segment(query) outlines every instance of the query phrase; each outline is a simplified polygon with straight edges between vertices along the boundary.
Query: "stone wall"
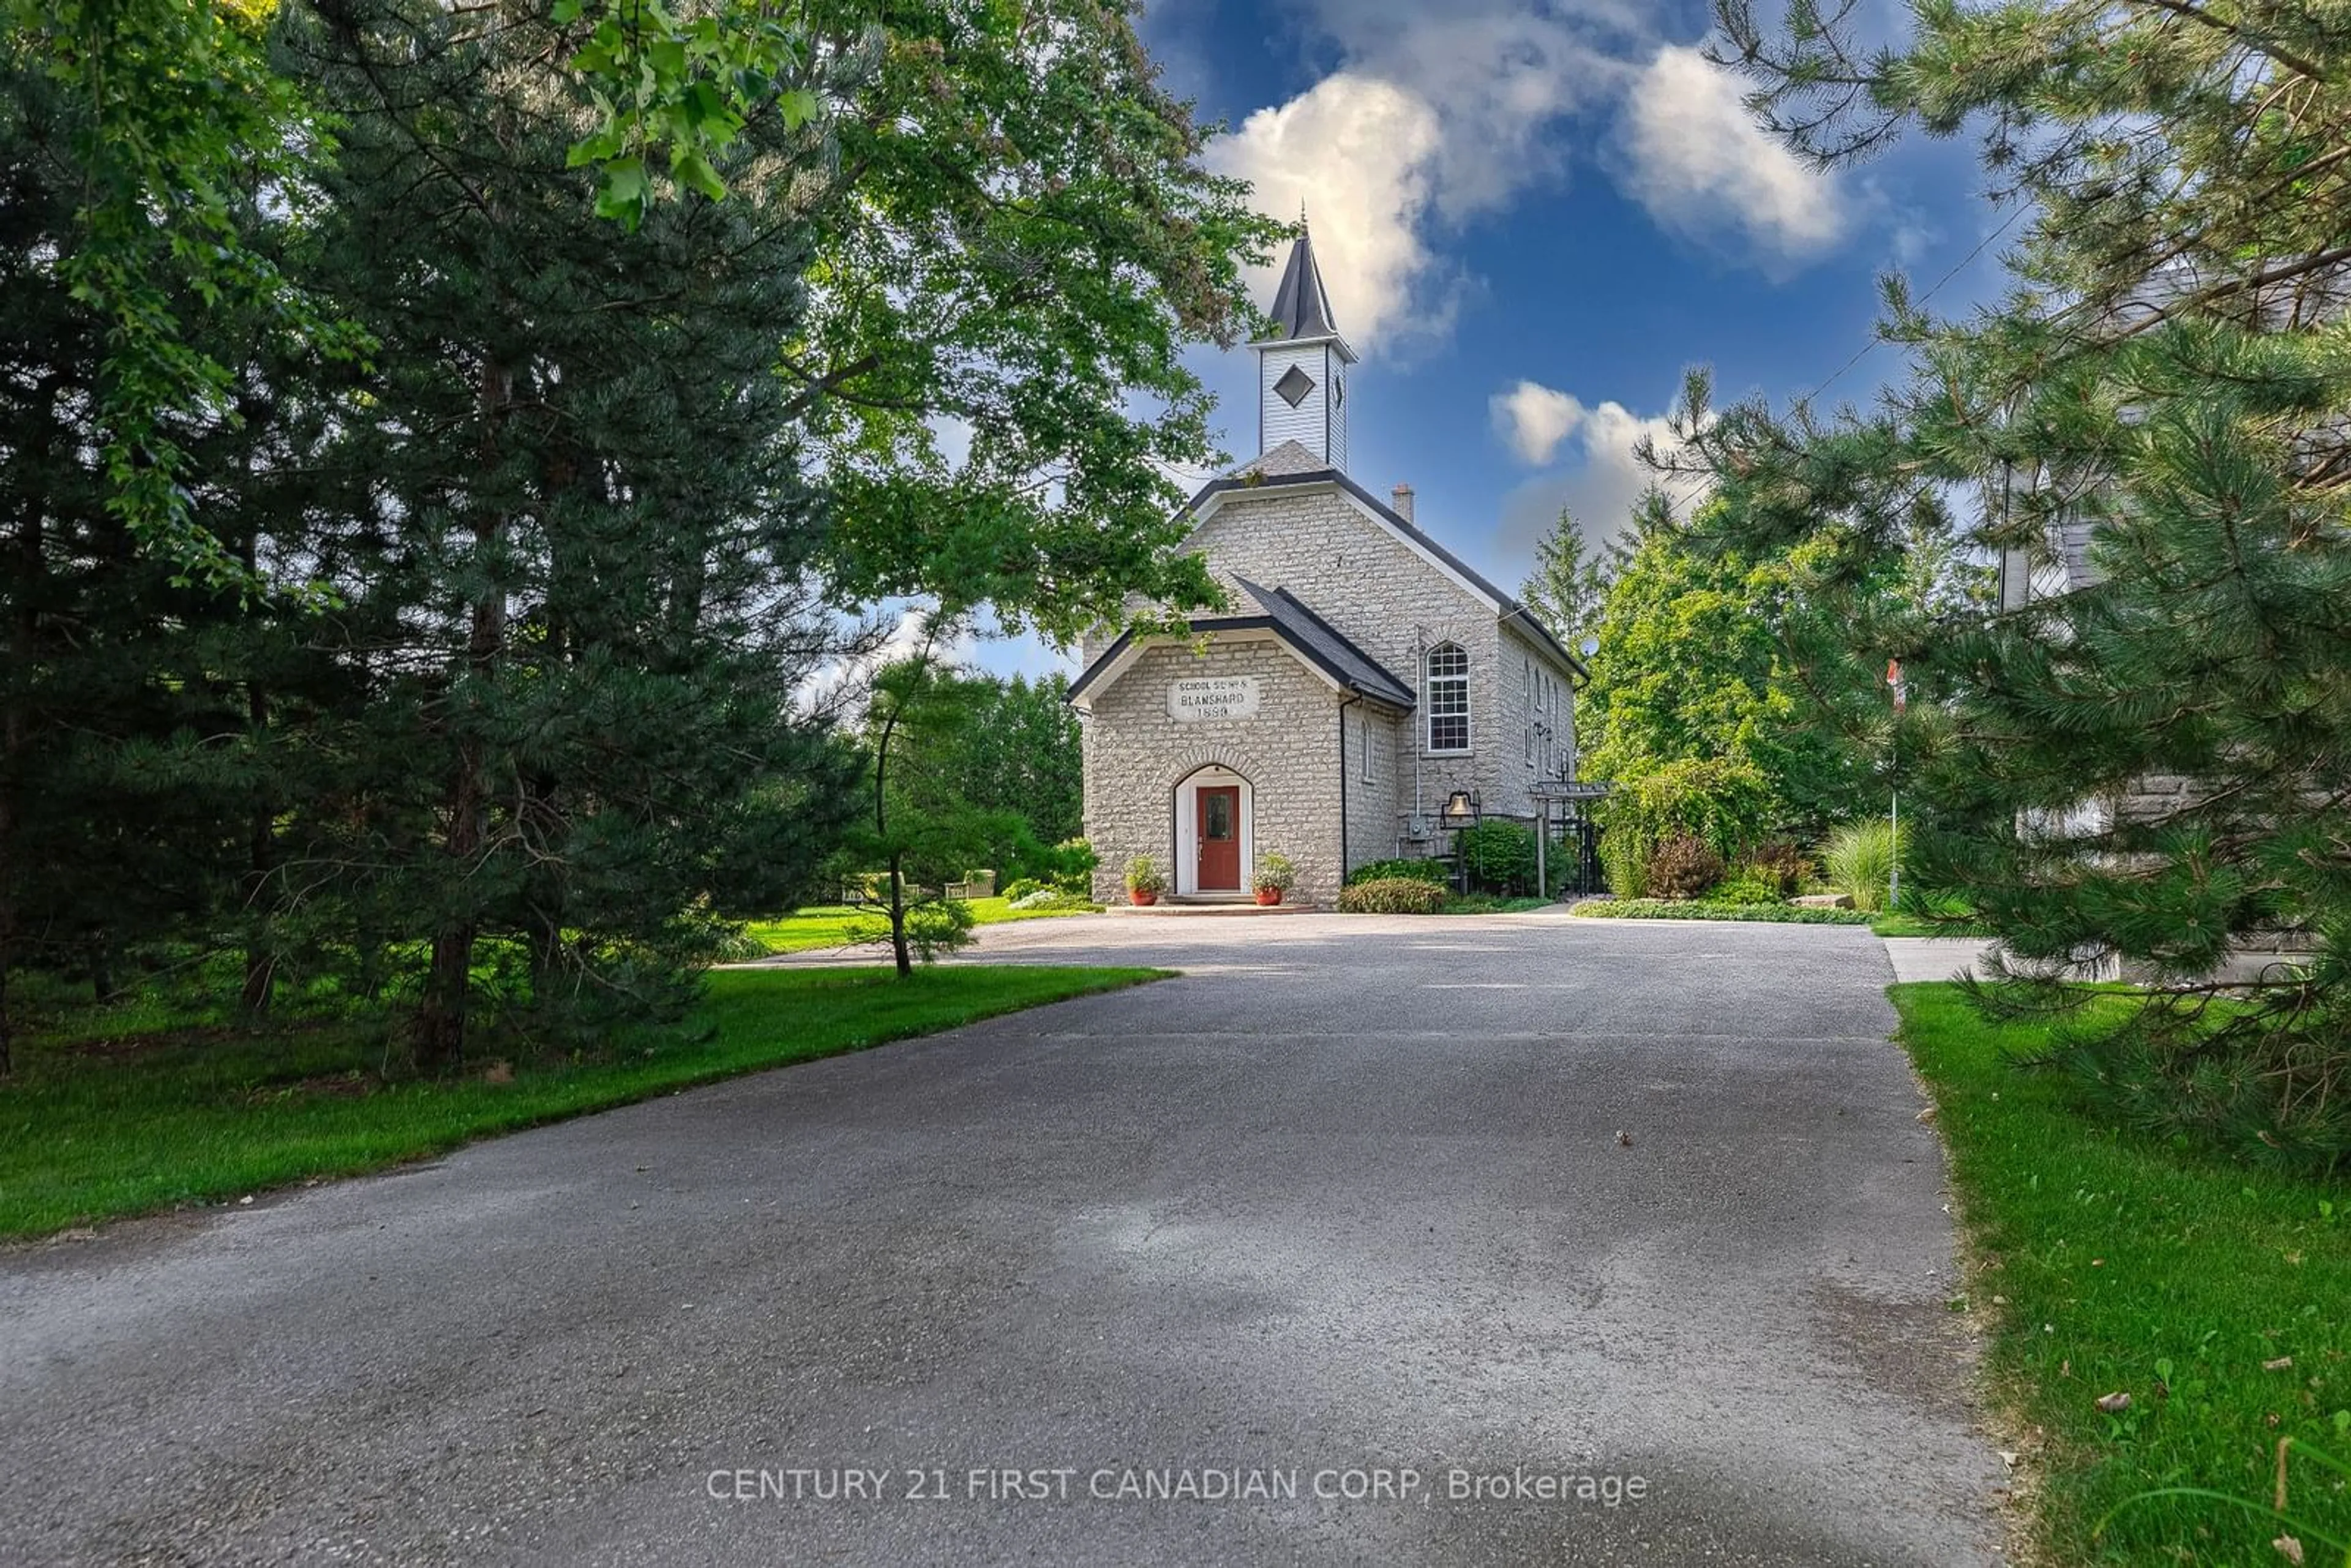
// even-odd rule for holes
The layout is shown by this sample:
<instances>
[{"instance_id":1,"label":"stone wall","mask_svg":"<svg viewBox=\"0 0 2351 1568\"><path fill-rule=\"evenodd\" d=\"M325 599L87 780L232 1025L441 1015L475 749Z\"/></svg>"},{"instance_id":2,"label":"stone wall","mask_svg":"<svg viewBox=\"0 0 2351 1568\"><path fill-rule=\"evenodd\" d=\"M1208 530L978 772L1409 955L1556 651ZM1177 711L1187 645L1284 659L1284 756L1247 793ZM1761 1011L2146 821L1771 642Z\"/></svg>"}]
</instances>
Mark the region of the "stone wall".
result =
<instances>
[{"instance_id":1,"label":"stone wall","mask_svg":"<svg viewBox=\"0 0 2351 1568\"><path fill-rule=\"evenodd\" d=\"M1124 871L1132 856L1149 855L1175 881L1175 790L1181 780L1206 765L1227 767L1251 783L1255 852L1281 852L1298 866L1292 902L1332 903L1343 880L1338 762L1339 694L1270 637L1225 634L1196 654L1188 644L1168 643L1148 648L1105 690L1099 691L1082 725L1086 834L1100 858L1094 892L1104 902L1125 902ZM1254 718L1179 722L1167 715L1168 688L1176 678L1253 674L1260 683L1259 708Z\"/></svg>"},{"instance_id":2,"label":"stone wall","mask_svg":"<svg viewBox=\"0 0 2351 1568\"><path fill-rule=\"evenodd\" d=\"M1412 718L1362 701L1348 709L1347 867L1397 855L1400 815L1410 809L1408 796L1399 804L1398 779L1401 747L1410 740ZM1366 780L1362 752L1368 742L1371 758L1370 778Z\"/></svg>"},{"instance_id":3,"label":"stone wall","mask_svg":"<svg viewBox=\"0 0 2351 1568\"><path fill-rule=\"evenodd\" d=\"M1493 608L1334 489L1270 488L1261 493L1228 493L1192 538L1220 578L1244 577L1269 589L1287 588L1346 637L1416 690L1421 685L1416 628L1427 647L1454 641L1470 654L1471 752L1441 755L1425 750L1426 716L1418 713L1398 728L1393 821L1378 836L1389 856L1413 810L1414 763L1418 760L1422 799L1429 817L1454 789L1476 789L1487 815L1531 819L1535 809L1528 789L1537 772L1523 759L1527 706L1520 663L1535 644L1500 623ZM1562 743L1573 718L1562 712Z\"/></svg>"}]
</instances>

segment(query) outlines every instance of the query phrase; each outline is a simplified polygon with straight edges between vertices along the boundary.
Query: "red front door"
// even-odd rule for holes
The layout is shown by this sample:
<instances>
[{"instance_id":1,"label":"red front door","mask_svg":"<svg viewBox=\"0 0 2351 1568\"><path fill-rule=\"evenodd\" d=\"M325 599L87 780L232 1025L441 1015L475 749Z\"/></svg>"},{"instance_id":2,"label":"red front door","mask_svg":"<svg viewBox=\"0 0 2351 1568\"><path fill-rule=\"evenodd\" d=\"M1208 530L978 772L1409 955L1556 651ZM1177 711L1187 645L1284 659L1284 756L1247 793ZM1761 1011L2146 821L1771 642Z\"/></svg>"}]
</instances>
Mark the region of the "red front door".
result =
<instances>
[{"instance_id":1,"label":"red front door","mask_svg":"<svg viewBox=\"0 0 2351 1568\"><path fill-rule=\"evenodd\" d=\"M1196 791L1197 818L1197 862L1196 886L1201 892L1239 891L1241 886L1239 800L1238 786L1202 787Z\"/></svg>"}]
</instances>

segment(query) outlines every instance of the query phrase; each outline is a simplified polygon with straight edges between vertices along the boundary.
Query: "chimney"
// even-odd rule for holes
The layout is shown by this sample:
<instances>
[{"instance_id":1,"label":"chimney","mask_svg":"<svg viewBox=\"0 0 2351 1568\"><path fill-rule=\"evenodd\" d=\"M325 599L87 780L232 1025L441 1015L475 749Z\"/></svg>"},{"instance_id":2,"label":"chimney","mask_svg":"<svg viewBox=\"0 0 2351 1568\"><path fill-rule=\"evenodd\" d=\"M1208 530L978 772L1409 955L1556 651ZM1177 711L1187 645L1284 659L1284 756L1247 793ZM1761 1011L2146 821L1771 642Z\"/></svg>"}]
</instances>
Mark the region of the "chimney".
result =
<instances>
[{"instance_id":1,"label":"chimney","mask_svg":"<svg viewBox=\"0 0 2351 1568\"><path fill-rule=\"evenodd\" d=\"M1414 488L1408 484L1398 484L1392 488L1392 508L1407 523L1414 523Z\"/></svg>"}]
</instances>

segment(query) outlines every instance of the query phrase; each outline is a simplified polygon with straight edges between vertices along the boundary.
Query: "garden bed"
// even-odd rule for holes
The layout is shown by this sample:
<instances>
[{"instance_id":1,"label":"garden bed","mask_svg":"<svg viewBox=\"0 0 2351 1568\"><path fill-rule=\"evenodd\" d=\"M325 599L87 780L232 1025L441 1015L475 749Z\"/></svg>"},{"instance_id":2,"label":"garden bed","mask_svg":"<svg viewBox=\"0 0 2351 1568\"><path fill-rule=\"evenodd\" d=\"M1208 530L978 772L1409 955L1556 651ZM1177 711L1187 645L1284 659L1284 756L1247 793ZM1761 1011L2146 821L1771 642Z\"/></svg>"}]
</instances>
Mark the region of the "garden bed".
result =
<instances>
[{"instance_id":1,"label":"garden bed","mask_svg":"<svg viewBox=\"0 0 2351 1568\"><path fill-rule=\"evenodd\" d=\"M1588 899L1574 904L1569 913L1578 917L1609 919L1658 919L1737 921L1844 925L1870 925L1877 917L1868 913L1849 909L1807 907L1790 904L1740 904L1646 899Z\"/></svg>"}]
</instances>

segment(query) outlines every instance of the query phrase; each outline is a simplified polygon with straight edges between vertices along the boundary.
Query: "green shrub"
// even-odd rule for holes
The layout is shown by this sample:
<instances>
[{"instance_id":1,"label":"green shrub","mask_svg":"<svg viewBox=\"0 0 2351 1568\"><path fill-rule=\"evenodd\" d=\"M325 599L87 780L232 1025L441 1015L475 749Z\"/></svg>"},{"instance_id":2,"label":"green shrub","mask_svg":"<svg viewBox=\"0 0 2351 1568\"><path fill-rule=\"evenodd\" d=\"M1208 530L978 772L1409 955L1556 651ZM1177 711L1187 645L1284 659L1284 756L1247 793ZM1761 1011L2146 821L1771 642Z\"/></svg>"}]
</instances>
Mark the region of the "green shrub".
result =
<instances>
[{"instance_id":1,"label":"green shrub","mask_svg":"<svg viewBox=\"0 0 2351 1568\"><path fill-rule=\"evenodd\" d=\"M1448 897L1443 886L1413 877L1396 877L1349 884L1342 888L1337 907L1343 913L1430 915L1441 913Z\"/></svg>"},{"instance_id":2,"label":"green shrub","mask_svg":"<svg viewBox=\"0 0 2351 1568\"><path fill-rule=\"evenodd\" d=\"M716 948L715 956L718 962L737 963L756 961L769 956L772 951L768 945L739 927L731 929L721 940Z\"/></svg>"},{"instance_id":3,"label":"green shrub","mask_svg":"<svg viewBox=\"0 0 2351 1568\"><path fill-rule=\"evenodd\" d=\"M1817 873L1817 866L1800 846L1792 841L1779 838L1759 845L1745 857L1744 869L1772 883L1780 897L1784 898L1799 894Z\"/></svg>"},{"instance_id":4,"label":"green shrub","mask_svg":"<svg viewBox=\"0 0 2351 1568\"><path fill-rule=\"evenodd\" d=\"M904 925L909 951L922 963L932 964L942 955L969 946L976 921L968 904L959 899L941 899L914 904L904 911Z\"/></svg>"},{"instance_id":5,"label":"green shrub","mask_svg":"<svg viewBox=\"0 0 2351 1568\"><path fill-rule=\"evenodd\" d=\"M1738 905L1760 905L1775 904L1784 902L1778 880L1749 867L1739 869L1718 883L1705 895L1709 902Z\"/></svg>"},{"instance_id":6,"label":"green shrub","mask_svg":"<svg viewBox=\"0 0 2351 1568\"><path fill-rule=\"evenodd\" d=\"M1007 883L1000 894L1009 902L1017 902L1033 894L1045 890L1045 884L1037 879L1022 877Z\"/></svg>"},{"instance_id":7,"label":"green shrub","mask_svg":"<svg viewBox=\"0 0 2351 1568\"><path fill-rule=\"evenodd\" d=\"M1008 908L1023 912L1059 911L1093 911L1100 907L1091 898L1070 894L1054 888L1040 888L1009 903Z\"/></svg>"},{"instance_id":8,"label":"green shrub","mask_svg":"<svg viewBox=\"0 0 2351 1568\"><path fill-rule=\"evenodd\" d=\"M1872 818L1835 830L1823 851L1823 862L1830 885L1851 897L1856 909L1869 913L1882 909L1886 902L1891 876L1907 838L1907 831L1898 836L1889 821Z\"/></svg>"},{"instance_id":9,"label":"green shrub","mask_svg":"<svg viewBox=\"0 0 2351 1568\"><path fill-rule=\"evenodd\" d=\"M1609 828L1601 834L1598 850L1604 878L1612 894L1620 899L1639 899L1647 897L1647 866L1651 846L1629 828Z\"/></svg>"},{"instance_id":10,"label":"green shrub","mask_svg":"<svg viewBox=\"0 0 2351 1568\"><path fill-rule=\"evenodd\" d=\"M1046 868L1043 879L1065 894L1082 898L1091 898L1093 874L1099 865L1099 856L1086 839L1081 837L1061 841L1042 856Z\"/></svg>"},{"instance_id":11,"label":"green shrub","mask_svg":"<svg viewBox=\"0 0 2351 1568\"><path fill-rule=\"evenodd\" d=\"M1451 880L1451 869L1446 862L1429 859L1384 859L1366 862L1357 867L1346 876L1345 883L1350 885L1369 882L1399 879L1419 880L1443 887Z\"/></svg>"},{"instance_id":12,"label":"green shrub","mask_svg":"<svg viewBox=\"0 0 2351 1568\"><path fill-rule=\"evenodd\" d=\"M1536 846L1532 829L1507 821L1492 821L1457 831L1457 850L1471 888L1520 895L1536 892Z\"/></svg>"},{"instance_id":13,"label":"green shrub","mask_svg":"<svg viewBox=\"0 0 2351 1568\"><path fill-rule=\"evenodd\" d=\"M1646 871L1646 883L1651 895L1669 901L1695 899L1707 892L1723 878L1723 859L1707 843L1694 835L1683 834L1666 840L1650 858Z\"/></svg>"},{"instance_id":14,"label":"green shrub","mask_svg":"<svg viewBox=\"0 0 2351 1568\"><path fill-rule=\"evenodd\" d=\"M1781 819L1781 809L1769 780L1750 764L1728 758L1674 760L1643 776L1618 779L1615 791L1598 809L1601 821L1613 832L1627 834L1647 846L1661 846L1677 836L1697 837L1719 856L1729 857L1761 837L1768 825Z\"/></svg>"},{"instance_id":15,"label":"green shrub","mask_svg":"<svg viewBox=\"0 0 2351 1568\"><path fill-rule=\"evenodd\" d=\"M1642 899L1594 899L1575 904L1570 914L1583 918L1705 920L1868 926L1872 917L1855 910L1811 908L1782 904L1738 906L1709 902L1673 902Z\"/></svg>"}]
</instances>

